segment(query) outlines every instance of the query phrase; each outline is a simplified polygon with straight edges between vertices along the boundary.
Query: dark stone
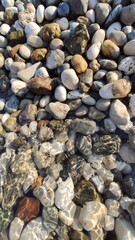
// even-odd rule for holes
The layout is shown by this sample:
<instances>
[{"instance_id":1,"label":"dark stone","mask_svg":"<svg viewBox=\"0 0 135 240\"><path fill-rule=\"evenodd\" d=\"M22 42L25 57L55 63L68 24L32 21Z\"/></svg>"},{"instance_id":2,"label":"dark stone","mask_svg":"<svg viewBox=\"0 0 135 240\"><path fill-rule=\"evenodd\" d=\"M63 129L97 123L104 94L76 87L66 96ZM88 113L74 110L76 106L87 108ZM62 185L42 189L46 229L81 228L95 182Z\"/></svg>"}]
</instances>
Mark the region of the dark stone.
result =
<instances>
[{"instance_id":1,"label":"dark stone","mask_svg":"<svg viewBox=\"0 0 135 240\"><path fill-rule=\"evenodd\" d=\"M91 138L90 136L86 136L79 134L76 139L76 147L80 153L86 157L87 157L91 154L92 146Z\"/></svg>"},{"instance_id":2,"label":"dark stone","mask_svg":"<svg viewBox=\"0 0 135 240\"><path fill-rule=\"evenodd\" d=\"M85 52L89 38L89 36L86 26L83 24L79 24L75 29L74 33L65 39L64 43L65 47L69 52L69 53L73 55L76 54L81 54Z\"/></svg>"},{"instance_id":3,"label":"dark stone","mask_svg":"<svg viewBox=\"0 0 135 240\"><path fill-rule=\"evenodd\" d=\"M108 17L105 22L104 27L107 28L114 22L116 21L122 10L122 5L120 4L116 6L110 13Z\"/></svg>"},{"instance_id":4,"label":"dark stone","mask_svg":"<svg viewBox=\"0 0 135 240\"><path fill-rule=\"evenodd\" d=\"M100 29L100 28L99 24L95 23L92 24L88 23L87 25L88 33L91 35L89 36L93 36L96 31Z\"/></svg>"},{"instance_id":5,"label":"dark stone","mask_svg":"<svg viewBox=\"0 0 135 240\"><path fill-rule=\"evenodd\" d=\"M80 181L82 174L84 160L83 157L82 157L78 155L72 155L74 156L69 156L67 162L67 169L71 176L73 180L74 184L75 184L79 181Z\"/></svg>"},{"instance_id":6,"label":"dark stone","mask_svg":"<svg viewBox=\"0 0 135 240\"><path fill-rule=\"evenodd\" d=\"M85 14L87 12L88 4L88 0L68 0L69 6L70 6L71 14L71 18L75 18L76 16L80 16Z\"/></svg>"},{"instance_id":7,"label":"dark stone","mask_svg":"<svg viewBox=\"0 0 135 240\"><path fill-rule=\"evenodd\" d=\"M97 154L108 154L117 153L119 150L121 142L120 138L116 135L101 135L103 136L95 135L97 136L93 136L93 152Z\"/></svg>"},{"instance_id":8,"label":"dark stone","mask_svg":"<svg viewBox=\"0 0 135 240\"><path fill-rule=\"evenodd\" d=\"M30 123L30 122L35 120L37 112L37 106L36 106L33 104L29 104L23 109L24 110L20 112L18 119L20 124L22 124L22 125Z\"/></svg>"},{"instance_id":9,"label":"dark stone","mask_svg":"<svg viewBox=\"0 0 135 240\"><path fill-rule=\"evenodd\" d=\"M0 76L0 91L4 92L2 91L8 91L10 87L10 82L8 78L8 77L5 76L5 75L1 75L3 76Z\"/></svg>"},{"instance_id":10,"label":"dark stone","mask_svg":"<svg viewBox=\"0 0 135 240\"><path fill-rule=\"evenodd\" d=\"M124 183L124 188L125 192L129 197L134 198L135 198L135 176L127 176L124 178L123 185Z\"/></svg>"},{"instance_id":11,"label":"dark stone","mask_svg":"<svg viewBox=\"0 0 135 240\"><path fill-rule=\"evenodd\" d=\"M77 119L73 120L69 126L70 129L74 130L74 131L82 134L87 135L94 133L96 129L96 125L95 121L90 120L86 119L79 119L75 118Z\"/></svg>"},{"instance_id":12,"label":"dark stone","mask_svg":"<svg viewBox=\"0 0 135 240\"><path fill-rule=\"evenodd\" d=\"M70 238L70 240L89 240L90 239L89 236L87 236L84 232L80 231L77 231L72 229L69 234Z\"/></svg>"},{"instance_id":13,"label":"dark stone","mask_svg":"<svg viewBox=\"0 0 135 240\"><path fill-rule=\"evenodd\" d=\"M14 46L18 44L22 44L26 42L26 39L25 34L23 30L17 30L19 31L14 31L9 34L8 38L11 46Z\"/></svg>"},{"instance_id":14,"label":"dark stone","mask_svg":"<svg viewBox=\"0 0 135 240\"><path fill-rule=\"evenodd\" d=\"M12 23L13 25L14 23L18 18L18 14L11 10L6 10L4 14L4 19L5 23L9 24L11 27Z\"/></svg>"}]
</instances>

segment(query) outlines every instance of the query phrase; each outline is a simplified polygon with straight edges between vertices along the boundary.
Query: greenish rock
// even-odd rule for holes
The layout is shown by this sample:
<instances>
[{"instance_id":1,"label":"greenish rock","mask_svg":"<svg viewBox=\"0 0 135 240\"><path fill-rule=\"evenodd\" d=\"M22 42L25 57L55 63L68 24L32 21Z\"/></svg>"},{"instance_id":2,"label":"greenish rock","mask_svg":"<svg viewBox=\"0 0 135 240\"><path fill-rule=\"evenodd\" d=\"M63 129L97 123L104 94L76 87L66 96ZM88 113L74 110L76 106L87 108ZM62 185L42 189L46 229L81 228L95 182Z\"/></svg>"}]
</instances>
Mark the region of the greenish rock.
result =
<instances>
[{"instance_id":1,"label":"greenish rock","mask_svg":"<svg viewBox=\"0 0 135 240\"><path fill-rule=\"evenodd\" d=\"M92 134L94 133L96 129L96 125L95 121L90 120L86 119L76 119L74 120L70 123L69 128L75 131L76 132L86 135Z\"/></svg>"},{"instance_id":2,"label":"greenish rock","mask_svg":"<svg viewBox=\"0 0 135 240\"><path fill-rule=\"evenodd\" d=\"M32 100L28 99L23 99L20 104L19 107L20 110L23 110L24 109L26 105L31 104L32 104Z\"/></svg>"},{"instance_id":3,"label":"greenish rock","mask_svg":"<svg viewBox=\"0 0 135 240\"><path fill-rule=\"evenodd\" d=\"M53 120L48 123L50 124L48 124L51 129L54 130L61 132L63 132L65 130L66 126L66 121L60 120Z\"/></svg>"},{"instance_id":4,"label":"greenish rock","mask_svg":"<svg viewBox=\"0 0 135 240\"><path fill-rule=\"evenodd\" d=\"M84 233L85 232L77 231L72 229L69 234L70 238L70 240L90 240L89 236Z\"/></svg>"},{"instance_id":5,"label":"greenish rock","mask_svg":"<svg viewBox=\"0 0 135 240\"><path fill-rule=\"evenodd\" d=\"M43 208L42 214L43 224L45 228L46 228L49 233L53 231L57 228L58 224L58 211L56 207L55 206L51 206L53 207Z\"/></svg>"},{"instance_id":6,"label":"greenish rock","mask_svg":"<svg viewBox=\"0 0 135 240\"><path fill-rule=\"evenodd\" d=\"M20 102L18 98L14 95L12 95L8 100L6 103L5 108L8 112L9 113L13 113L17 111L19 107Z\"/></svg>"},{"instance_id":7,"label":"greenish rock","mask_svg":"<svg viewBox=\"0 0 135 240\"><path fill-rule=\"evenodd\" d=\"M81 92L87 93L90 89L90 87L88 87L85 83L81 82L79 84L80 93Z\"/></svg>"},{"instance_id":8,"label":"greenish rock","mask_svg":"<svg viewBox=\"0 0 135 240\"><path fill-rule=\"evenodd\" d=\"M4 127L6 131L12 132L16 132L18 130L17 119L14 117L9 117L3 124Z\"/></svg>"},{"instance_id":9,"label":"greenish rock","mask_svg":"<svg viewBox=\"0 0 135 240\"><path fill-rule=\"evenodd\" d=\"M68 229L66 225L60 222L59 221L59 225L57 231L58 238L56 239L61 240L70 240L69 236L68 235Z\"/></svg>"},{"instance_id":10,"label":"greenish rock","mask_svg":"<svg viewBox=\"0 0 135 240\"><path fill-rule=\"evenodd\" d=\"M97 136L93 137L93 152L97 154L111 154L119 152L120 147L121 143L121 142L120 138L116 135L101 135L103 136L95 135Z\"/></svg>"},{"instance_id":11,"label":"greenish rock","mask_svg":"<svg viewBox=\"0 0 135 240\"><path fill-rule=\"evenodd\" d=\"M8 227L8 226L12 220L13 218L13 211L11 210L5 210L1 208L0 209L0 232L1 232Z\"/></svg>"},{"instance_id":12,"label":"greenish rock","mask_svg":"<svg viewBox=\"0 0 135 240\"><path fill-rule=\"evenodd\" d=\"M65 47L69 52L69 53L73 55L76 54L81 54L85 52L87 45L88 42L90 38L86 27L84 24L79 24L75 29L74 33L65 39L64 43Z\"/></svg>"},{"instance_id":13,"label":"greenish rock","mask_svg":"<svg viewBox=\"0 0 135 240\"><path fill-rule=\"evenodd\" d=\"M6 9L5 13L4 14L4 22L10 25L10 27L13 23L14 25L14 23L18 18L18 14L16 13L11 9Z\"/></svg>"},{"instance_id":14,"label":"greenish rock","mask_svg":"<svg viewBox=\"0 0 135 240\"><path fill-rule=\"evenodd\" d=\"M26 42L26 39L25 34L23 30L17 30L19 31L14 31L9 34L9 41L11 46L14 46L18 44L22 44Z\"/></svg>"},{"instance_id":15,"label":"greenish rock","mask_svg":"<svg viewBox=\"0 0 135 240\"><path fill-rule=\"evenodd\" d=\"M92 148L91 136L90 138L90 136L78 135L76 139L76 147L80 153L86 157L90 156Z\"/></svg>"},{"instance_id":16,"label":"greenish rock","mask_svg":"<svg viewBox=\"0 0 135 240\"><path fill-rule=\"evenodd\" d=\"M100 199L98 197L98 195L94 186L91 182L84 179L77 183L77 185L75 187L75 195L74 200L75 204L80 205L78 206L82 206L87 202L92 201L96 201L96 199Z\"/></svg>"},{"instance_id":17,"label":"greenish rock","mask_svg":"<svg viewBox=\"0 0 135 240\"><path fill-rule=\"evenodd\" d=\"M6 210L9 209L10 209L15 205L17 198L21 196L22 192L22 186L25 180L25 174L20 174L16 175L10 174L8 172L7 179L7 183L3 186L4 190L4 196L2 202L2 208Z\"/></svg>"}]
</instances>

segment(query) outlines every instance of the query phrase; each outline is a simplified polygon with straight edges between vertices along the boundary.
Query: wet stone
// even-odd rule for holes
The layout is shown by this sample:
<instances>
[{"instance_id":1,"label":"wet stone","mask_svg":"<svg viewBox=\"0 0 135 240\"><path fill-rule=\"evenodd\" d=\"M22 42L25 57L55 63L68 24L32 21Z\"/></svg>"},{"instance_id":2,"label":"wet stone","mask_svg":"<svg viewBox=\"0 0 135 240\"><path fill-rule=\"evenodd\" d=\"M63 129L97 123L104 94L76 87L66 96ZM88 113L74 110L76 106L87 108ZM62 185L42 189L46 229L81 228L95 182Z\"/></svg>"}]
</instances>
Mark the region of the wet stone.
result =
<instances>
[{"instance_id":1,"label":"wet stone","mask_svg":"<svg viewBox=\"0 0 135 240\"><path fill-rule=\"evenodd\" d=\"M76 139L76 147L80 153L86 157L90 156L92 152L92 146L91 137L89 136L78 135Z\"/></svg>"},{"instance_id":2,"label":"wet stone","mask_svg":"<svg viewBox=\"0 0 135 240\"><path fill-rule=\"evenodd\" d=\"M119 150L121 142L120 138L116 135L108 135L98 136L98 135L94 138L93 139L93 151L97 154L108 154L117 153Z\"/></svg>"},{"instance_id":3,"label":"wet stone","mask_svg":"<svg viewBox=\"0 0 135 240\"><path fill-rule=\"evenodd\" d=\"M13 218L13 211L11 210L5 210L1 208L0 209L0 232L1 232L8 227L8 226L12 220Z\"/></svg>"},{"instance_id":4,"label":"wet stone","mask_svg":"<svg viewBox=\"0 0 135 240\"><path fill-rule=\"evenodd\" d=\"M92 201L96 201L96 200L98 197L96 190L94 186L91 182L84 179L77 183L77 185L75 187L75 193L74 200L75 204L76 204L82 207L86 202Z\"/></svg>"},{"instance_id":5,"label":"wet stone","mask_svg":"<svg viewBox=\"0 0 135 240\"><path fill-rule=\"evenodd\" d=\"M20 219L16 217L15 217L11 223L10 226L9 232L9 236L10 240L18 240L20 237L24 224L24 222Z\"/></svg>"},{"instance_id":6,"label":"wet stone","mask_svg":"<svg viewBox=\"0 0 135 240\"><path fill-rule=\"evenodd\" d=\"M124 189L127 195L132 198L135 198L135 177L133 176L126 176L124 179L123 185L124 183Z\"/></svg>"},{"instance_id":7,"label":"wet stone","mask_svg":"<svg viewBox=\"0 0 135 240\"><path fill-rule=\"evenodd\" d=\"M44 207L42 212L43 224L45 228L46 228L48 232L51 232L57 228L58 222L58 211L56 207L54 206L46 208Z\"/></svg>"},{"instance_id":8,"label":"wet stone","mask_svg":"<svg viewBox=\"0 0 135 240\"><path fill-rule=\"evenodd\" d=\"M87 236L84 232L78 231L72 229L69 234L71 240L89 240L89 236Z\"/></svg>"}]
</instances>

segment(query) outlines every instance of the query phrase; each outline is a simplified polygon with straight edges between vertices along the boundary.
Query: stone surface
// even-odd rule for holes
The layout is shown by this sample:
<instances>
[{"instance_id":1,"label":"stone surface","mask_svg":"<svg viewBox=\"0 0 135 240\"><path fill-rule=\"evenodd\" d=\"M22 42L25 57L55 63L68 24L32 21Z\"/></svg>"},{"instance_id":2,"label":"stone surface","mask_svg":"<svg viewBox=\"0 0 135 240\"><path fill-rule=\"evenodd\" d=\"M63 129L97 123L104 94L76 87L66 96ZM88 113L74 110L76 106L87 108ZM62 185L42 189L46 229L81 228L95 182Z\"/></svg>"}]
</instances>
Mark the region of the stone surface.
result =
<instances>
[{"instance_id":1,"label":"stone surface","mask_svg":"<svg viewBox=\"0 0 135 240\"><path fill-rule=\"evenodd\" d=\"M127 6L123 7L120 17L120 19L122 22L123 23L126 25L132 25L134 23L135 19L134 13L135 7L135 3L134 3L132 4L131 4Z\"/></svg>"},{"instance_id":2,"label":"stone surface","mask_svg":"<svg viewBox=\"0 0 135 240\"><path fill-rule=\"evenodd\" d=\"M87 70L88 65L86 61L81 55L77 54L76 55L75 54L71 60L71 63L73 67L78 74L85 72L86 68Z\"/></svg>"},{"instance_id":3,"label":"stone surface","mask_svg":"<svg viewBox=\"0 0 135 240\"><path fill-rule=\"evenodd\" d=\"M43 208L42 214L43 224L45 228L46 228L48 232L50 232L56 229L58 225L58 211L56 207L55 206L51 206L53 207Z\"/></svg>"},{"instance_id":4,"label":"stone surface","mask_svg":"<svg viewBox=\"0 0 135 240\"><path fill-rule=\"evenodd\" d=\"M65 55L63 51L59 49L55 49L57 50L52 50L47 54L46 59L46 65L48 69L53 69L57 68L57 67L62 65L64 63Z\"/></svg>"},{"instance_id":5,"label":"stone surface","mask_svg":"<svg viewBox=\"0 0 135 240\"><path fill-rule=\"evenodd\" d=\"M115 32L111 32L109 35L109 39L116 44L116 45L121 47L122 46L126 44L127 40L127 38L125 34L123 33L125 32L119 31L113 31Z\"/></svg>"},{"instance_id":6,"label":"stone surface","mask_svg":"<svg viewBox=\"0 0 135 240\"><path fill-rule=\"evenodd\" d=\"M107 3L97 3L96 7L95 8L96 18L96 22L100 25L102 25L105 21L109 14L111 10L111 9L110 5Z\"/></svg>"},{"instance_id":7,"label":"stone surface","mask_svg":"<svg viewBox=\"0 0 135 240\"><path fill-rule=\"evenodd\" d=\"M24 223L20 218L16 217L15 217L11 223L10 225L9 232L9 236L10 240L19 240L21 233L23 229Z\"/></svg>"},{"instance_id":8,"label":"stone surface","mask_svg":"<svg viewBox=\"0 0 135 240\"><path fill-rule=\"evenodd\" d=\"M88 136L78 135L76 139L76 147L80 153L86 157L90 156L92 148L92 145L90 136Z\"/></svg>"},{"instance_id":9,"label":"stone surface","mask_svg":"<svg viewBox=\"0 0 135 240\"><path fill-rule=\"evenodd\" d=\"M41 30L39 34L39 35L43 40L43 41L47 42L46 41L48 42L54 39L55 38L59 38L61 33L61 31L59 25L60 24L55 23L47 23L49 24L45 24Z\"/></svg>"},{"instance_id":10,"label":"stone surface","mask_svg":"<svg viewBox=\"0 0 135 240\"><path fill-rule=\"evenodd\" d=\"M75 71L73 70L75 69L67 69L63 71L61 75L61 79L64 86L69 89L72 90L73 90L77 89L79 81L78 77Z\"/></svg>"},{"instance_id":11,"label":"stone surface","mask_svg":"<svg viewBox=\"0 0 135 240\"><path fill-rule=\"evenodd\" d=\"M33 93L40 94L50 94L52 92L56 85L56 81L48 77L38 77L30 79L27 85L31 92L32 91Z\"/></svg>"},{"instance_id":12,"label":"stone surface","mask_svg":"<svg viewBox=\"0 0 135 240\"><path fill-rule=\"evenodd\" d=\"M84 13L86 13L88 6L88 0L83 0L85 1L79 0L80 1L75 0L74 2L71 0L68 1L69 3L70 8L71 12L72 17L73 16L77 16L84 15Z\"/></svg>"},{"instance_id":13,"label":"stone surface","mask_svg":"<svg viewBox=\"0 0 135 240\"><path fill-rule=\"evenodd\" d=\"M111 40L105 40L102 45L102 51L105 56L109 58L115 59L118 58L119 54L120 54L120 50L118 46L114 44Z\"/></svg>"},{"instance_id":14,"label":"stone surface","mask_svg":"<svg viewBox=\"0 0 135 240\"><path fill-rule=\"evenodd\" d=\"M38 62L34 64L27 68L23 70L19 71L17 75L18 77L19 78L25 82L27 83L34 75L37 69L41 66L41 62Z\"/></svg>"},{"instance_id":15,"label":"stone surface","mask_svg":"<svg viewBox=\"0 0 135 240\"><path fill-rule=\"evenodd\" d=\"M124 162L128 163L132 164L130 163L135 163L134 155L135 153L134 149L128 144L126 142L124 145L123 143L120 149L119 153L121 157L124 161Z\"/></svg>"},{"instance_id":16,"label":"stone surface","mask_svg":"<svg viewBox=\"0 0 135 240\"><path fill-rule=\"evenodd\" d=\"M118 68L119 70L124 72L126 75L130 75L134 73L135 73L135 57L131 56L130 56L128 57L127 57L121 60L118 66Z\"/></svg>"},{"instance_id":17,"label":"stone surface","mask_svg":"<svg viewBox=\"0 0 135 240\"><path fill-rule=\"evenodd\" d=\"M54 95L56 100L58 100L60 102L64 102L66 100L67 94L66 88L62 85L59 85L55 90Z\"/></svg>"},{"instance_id":18,"label":"stone surface","mask_svg":"<svg viewBox=\"0 0 135 240\"><path fill-rule=\"evenodd\" d=\"M86 119L87 120L83 119L76 119L74 120L73 120L69 126L70 129L74 130L74 131L82 134L87 135L94 133L96 129L96 123L94 121Z\"/></svg>"},{"instance_id":19,"label":"stone surface","mask_svg":"<svg viewBox=\"0 0 135 240\"><path fill-rule=\"evenodd\" d=\"M36 198L40 200L41 204L45 207L49 207L53 205L54 203L54 191L49 187L47 188L43 186L39 186L39 187L34 188L33 193Z\"/></svg>"},{"instance_id":20,"label":"stone surface","mask_svg":"<svg viewBox=\"0 0 135 240\"><path fill-rule=\"evenodd\" d=\"M128 240L126 239L134 240L135 236L135 231L131 223L128 221L122 218L118 218L116 219L115 230L116 236L118 240Z\"/></svg>"},{"instance_id":21,"label":"stone surface","mask_svg":"<svg viewBox=\"0 0 135 240\"><path fill-rule=\"evenodd\" d=\"M19 122L19 123L23 125L24 124L31 123L29 122L34 121L37 113L37 107L33 104L29 104L22 110L24 111L21 111L18 118Z\"/></svg>"},{"instance_id":22,"label":"stone surface","mask_svg":"<svg viewBox=\"0 0 135 240\"><path fill-rule=\"evenodd\" d=\"M13 218L13 211L11 210L3 210L1 207L0 210L0 232L1 232L8 227L8 226L12 220Z\"/></svg>"},{"instance_id":23,"label":"stone surface","mask_svg":"<svg viewBox=\"0 0 135 240\"><path fill-rule=\"evenodd\" d=\"M132 40L128 42L124 45L123 50L124 54L128 56L135 56L135 50L134 52L135 46L135 40Z\"/></svg>"},{"instance_id":24,"label":"stone surface","mask_svg":"<svg viewBox=\"0 0 135 240\"><path fill-rule=\"evenodd\" d=\"M63 103L57 102L53 103L52 101L51 103L48 104L50 105L48 105L46 110L56 119L65 119L67 114L68 114L68 113L70 109L68 105Z\"/></svg>"}]
</instances>

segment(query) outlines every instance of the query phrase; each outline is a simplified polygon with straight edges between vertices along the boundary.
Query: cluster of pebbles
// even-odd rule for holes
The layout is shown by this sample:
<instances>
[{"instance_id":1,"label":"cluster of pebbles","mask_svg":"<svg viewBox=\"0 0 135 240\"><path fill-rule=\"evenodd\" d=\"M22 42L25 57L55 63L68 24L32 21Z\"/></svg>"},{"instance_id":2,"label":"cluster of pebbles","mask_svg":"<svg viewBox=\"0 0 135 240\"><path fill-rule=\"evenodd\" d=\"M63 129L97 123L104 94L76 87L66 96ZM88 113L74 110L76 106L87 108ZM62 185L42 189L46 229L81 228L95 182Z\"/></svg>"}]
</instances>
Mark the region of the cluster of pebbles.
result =
<instances>
[{"instance_id":1,"label":"cluster of pebbles","mask_svg":"<svg viewBox=\"0 0 135 240\"><path fill-rule=\"evenodd\" d=\"M2 240L116 240L135 240L135 27L135 0L12 0L0 0L0 155L0 231Z\"/></svg>"}]
</instances>

